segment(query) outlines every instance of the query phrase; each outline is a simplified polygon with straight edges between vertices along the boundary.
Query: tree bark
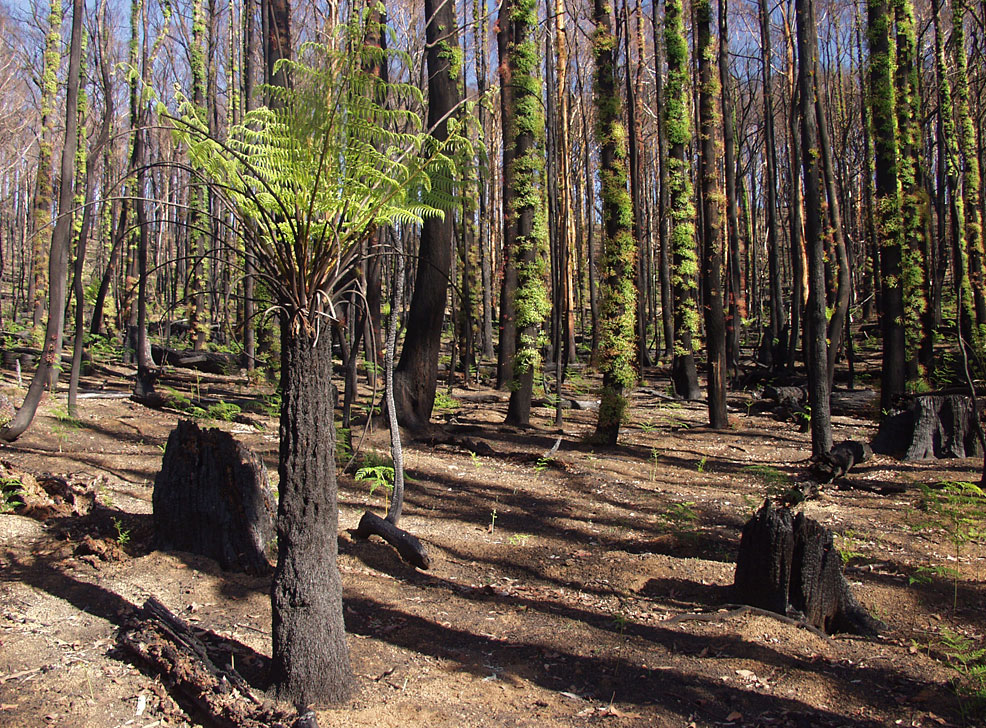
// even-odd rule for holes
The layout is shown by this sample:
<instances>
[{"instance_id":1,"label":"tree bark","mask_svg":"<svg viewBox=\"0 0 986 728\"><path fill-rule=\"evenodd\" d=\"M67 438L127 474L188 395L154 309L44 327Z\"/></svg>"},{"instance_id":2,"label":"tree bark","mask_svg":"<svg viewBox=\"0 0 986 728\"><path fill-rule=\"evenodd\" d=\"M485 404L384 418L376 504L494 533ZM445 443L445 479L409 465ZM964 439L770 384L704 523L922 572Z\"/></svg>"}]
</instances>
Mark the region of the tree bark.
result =
<instances>
[{"instance_id":1,"label":"tree bark","mask_svg":"<svg viewBox=\"0 0 986 728\"><path fill-rule=\"evenodd\" d=\"M342 701L351 694L353 683L342 611L342 586L337 564L338 507L334 457L335 445L331 390L331 338L325 330L318 336L301 320L281 320L281 392L278 513L277 517L278 559L271 587L273 647L270 678L277 697L302 705Z\"/></svg>"},{"instance_id":2,"label":"tree bark","mask_svg":"<svg viewBox=\"0 0 986 728\"><path fill-rule=\"evenodd\" d=\"M699 72L700 168L699 177L702 185L703 247L703 307L706 330L706 342L708 363L707 384L709 419L712 430L728 428L728 418L726 410L726 328L722 287L723 236L721 216L722 191L719 185L719 158L716 132L723 122L717 106L719 99L719 88L714 59L711 0L696 0L695 9Z\"/></svg>"},{"instance_id":3,"label":"tree bark","mask_svg":"<svg viewBox=\"0 0 986 728\"><path fill-rule=\"evenodd\" d=\"M813 0L797 0L796 6L802 148L802 159L805 195L805 230L809 274L805 337L811 414L812 451L816 457L828 452L832 449L832 436L828 366L825 276L822 209L821 157L816 110L817 78L817 39Z\"/></svg>"}]
</instances>

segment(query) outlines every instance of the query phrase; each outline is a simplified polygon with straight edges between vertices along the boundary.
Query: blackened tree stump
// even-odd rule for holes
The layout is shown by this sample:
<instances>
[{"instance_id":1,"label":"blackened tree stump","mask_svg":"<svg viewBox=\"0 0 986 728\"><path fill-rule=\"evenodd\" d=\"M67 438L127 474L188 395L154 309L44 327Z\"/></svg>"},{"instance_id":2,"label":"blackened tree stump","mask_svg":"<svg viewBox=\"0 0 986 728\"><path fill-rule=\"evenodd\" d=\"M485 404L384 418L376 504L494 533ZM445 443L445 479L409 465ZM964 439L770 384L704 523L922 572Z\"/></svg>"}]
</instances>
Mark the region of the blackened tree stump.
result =
<instances>
[{"instance_id":1,"label":"blackened tree stump","mask_svg":"<svg viewBox=\"0 0 986 728\"><path fill-rule=\"evenodd\" d=\"M269 573L271 569L269 557L275 542L274 518L276 506L266 470L261 459L227 433L217 429L200 429L195 422L182 420L169 436L161 468L155 480L153 495L153 519L156 545L159 549L188 551L215 559L223 569L258 574Z\"/></svg>"},{"instance_id":2,"label":"blackened tree stump","mask_svg":"<svg viewBox=\"0 0 986 728\"><path fill-rule=\"evenodd\" d=\"M777 509L768 501L744 527L742 535L733 588L734 601L799 619L830 634L844 632L870 636L877 634L885 626L870 616L854 598L842 573L841 557L834 547L832 532L799 512L795 517L788 508Z\"/></svg>"},{"instance_id":3,"label":"blackened tree stump","mask_svg":"<svg viewBox=\"0 0 986 728\"><path fill-rule=\"evenodd\" d=\"M978 419L972 398L965 394L929 394L913 396L905 402L903 408L884 419L872 444L874 451L882 454L893 455L909 461L937 458L961 458L982 456Z\"/></svg>"}]
</instances>

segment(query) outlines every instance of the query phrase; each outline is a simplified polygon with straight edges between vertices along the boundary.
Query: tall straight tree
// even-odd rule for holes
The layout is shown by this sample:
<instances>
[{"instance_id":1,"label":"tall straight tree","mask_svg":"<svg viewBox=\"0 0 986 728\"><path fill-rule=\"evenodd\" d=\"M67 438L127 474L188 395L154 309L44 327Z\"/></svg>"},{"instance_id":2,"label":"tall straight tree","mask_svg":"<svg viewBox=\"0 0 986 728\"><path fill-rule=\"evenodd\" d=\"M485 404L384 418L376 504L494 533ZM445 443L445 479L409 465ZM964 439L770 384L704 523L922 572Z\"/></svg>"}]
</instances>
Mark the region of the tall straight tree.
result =
<instances>
[{"instance_id":1,"label":"tall straight tree","mask_svg":"<svg viewBox=\"0 0 986 728\"><path fill-rule=\"evenodd\" d=\"M205 319L204 262L207 255L206 242L209 237L210 224L207 192L201 185L195 184L189 190L188 230L189 282L188 320L194 349L201 350L206 344L209 326ZM192 33L189 51L192 86L192 101L194 105L196 119L204 128L208 128L206 92L207 83L206 42L206 18L202 0L192 0Z\"/></svg>"},{"instance_id":2,"label":"tall straight tree","mask_svg":"<svg viewBox=\"0 0 986 728\"><path fill-rule=\"evenodd\" d=\"M59 172L58 216L51 237L48 271L48 316L43 347L39 363L22 404L10 422L0 430L0 439L11 443L25 432L32 422L53 366L59 355L60 342L64 323L69 251L73 232L75 163L78 140L78 107L84 12L84 0L73 0L73 13L65 111L65 136Z\"/></svg>"},{"instance_id":3,"label":"tall straight tree","mask_svg":"<svg viewBox=\"0 0 986 728\"><path fill-rule=\"evenodd\" d=\"M635 336L636 289L634 283L636 271L637 243L633 235L633 210L628 188L628 160L627 133L622 120L622 101L618 85L615 58L617 50L613 29L612 7L607 0L595 0L593 47L595 66L593 100L596 112L596 139L600 149L599 189L602 206L603 227L600 292L600 337L599 368L603 376L600 407L594 439L602 444L615 445L627 405L625 393L636 381L634 344Z\"/></svg>"},{"instance_id":4,"label":"tall straight tree","mask_svg":"<svg viewBox=\"0 0 986 728\"><path fill-rule=\"evenodd\" d=\"M729 427L726 407L726 330L722 282L723 238L721 209L724 202L722 191L719 185L719 147L716 135L723 122L719 110L719 81L716 74L716 56L712 32L712 11L711 0L696 0L694 8L695 15L699 72L699 120L700 158L699 177L702 188L703 244L702 268L703 282L703 306L706 330L706 342L708 361L707 390L710 425L714 430Z\"/></svg>"},{"instance_id":5,"label":"tall straight tree","mask_svg":"<svg viewBox=\"0 0 986 728\"><path fill-rule=\"evenodd\" d=\"M770 317L767 346L771 354L772 367L779 365L778 356L784 349L780 346L785 323L782 293L780 258L780 228L777 206L778 167L776 150L772 63L772 48L770 20L770 4L768 0L759 0L759 12L762 60L762 93L764 108L764 152L766 164L766 176L764 180L768 266L768 276L770 296Z\"/></svg>"},{"instance_id":6,"label":"tall straight tree","mask_svg":"<svg viewBox=\"0 0 986 728\"><path fill-rule=\"evenodd\" d=\"M670 232L672 298L674 310L674 338L671 376L675 394L682 399L693 400L700 396L695 359L699 319L696 302L698 269L695 234L695 216L688 150L692 138L688 90L689 66L681 0L666 0L664 38L668 69L664 110L664 122L669 146L668 173Z\"/></svg>"},{"instance_id":7,"label":"tall straight tree","mask_svg":"<svg viewBox=\"0 0 986 728\"><path fill-rule=\"evenodd\" d=\"M727 287L728 293L727 338L727 369L736 370L738 364L742 318L742 302L744 294L741 277L741 244L737 182L735 130L735 107L730 70L728 15L728 0L719 0L719 68L722 104L724 169L727 218Z\"/></svg>"},{"instance_id":8,"label":"tall straight tree","mask_svg":"<svg viewBox=\"0 0 986 728\"><path fill-rule=\"evenodd\" d=\"M955 91L954 96L959 150L961 155L963 207L965 214L965 247L969 259L970 279L977 324L986 324L986 277L983 248L980 168L977 150L976 124L970 106L970 87L965 37L965 17L968 9L967 0L958 0L952 4L952 47L955 71Z\"/></svg>"},{"instance_id":9,"label":"tall straight tree","mask_svg":"<svg viewBox=\"0 0 986 728\"><path fill-rule=\"evenodd\" d=\"M932 364L934 331L925 331L924 316L928 303L924 293L925 271L932 271L927 235L929 226L927 217L929 204L920 152L922 143L920 116L919 62L913 6L911 0L892 0L896 24L895 61L895 100L897 124L898 176L900 187L901 232L905 343L905 377L910 380L925 379L927 367Z\"/></svg>"},{"instance_id":10,"label":"tall straight tree","mask_svg":"<svg viewBox=\"0 0 986 728\"><path fill-rule=\"evenodd\" d=\"M661 322L664 344L661 356L665 359L673 359L674 326L670 266L669 233L669 222L667 213L669 208L668 175L668 152L667 131L665 121L665 97L662 43L660 38L662 25L658 16L658 0L652 0L652 19L655 73L655 111L658 142L658 197L657 201L658 253L658 270L661 306Z\"/></svg>"},{"instance_id":11,"label":"tall straight tree","mask_svg":"<svg viewBox=\"0 0 986 728\"><path fill-rule=\"evenodd\" d=\"M958 305L958 319L960 340L966 354L971 353L976 334L974 300L969 272L969 252L966 247L966 213L961 187L961 166L958 136L953 111L953 97L945 47L946 43L944 21L941 15L942 5L940 0L934 0L933 5L935 36L935 50L941 136L943 141L943 170L950 207L948 214L951 224L953 279Z\"/></svg>"},{"instance_id":12,"label":"tall straight tree","mask_svg":"<svg viewBox=\"0 0 986 728\"><path fill-rule=\"evenodd\" d=\"M45 243L50 237L52 182L52 150L55 120L55 106L58 90L58 73L61 57L60 53L62 18L62 0L51 0L43 57L41 81L41 121L38 145L38 160L32 222L34 232L32 240L31 263L31 273L28 283L28 303L34 327L39 327L44 314L45 292L48 281L45 270Z\"/></svg>"},{"instance_id":13,"label":"tall straight tree","mask_svg":"<svg viewBox=\"0 0 986 728\"><path fill-rule=\"evenodd\" d=\"M905 344L902 263L903 256L900 230L901 220L897 166L898 152L895 92L893 73L895 53L891 34L892 14L887 0L867 0L867 31L870 53L870 113L874 149L876 238L880 242L881 314L882 345L881 410L888 413L905 389Z\"/></svg>"},{"instance_id":14,"label":"tall straight tree","mask_svg":"<svg viewBox=\"0 0 986 728\"><path fill-rule=\"evenodd\" d=\"M399 362L394 372L394 395L399 419L405 427L422 427L430 421L437 385L437 368L452 259L454 216L450 214L440 218L427 218L422 227L415 281L407 321L404 343ZM448 140L448 121L451 113L460 102L458 65L452 66L458 52L454 3L443 0L425 0L426 60L428 79L428 102L427 123L433 137L440 143Z\"/></svg>"},{"instance_id":15,"label":"tall straight tree","mask_svg":"<svg viewBox=\"0 0 986 728\"><path fill-rule=\"evenodd\" d=\"M798 71L799 103L801 115L802 159L805 194L804 210L806 246L808 269L808 301L805 311L805 336L811 417L811 434L813 455L818 456L829 452L832 447L832 437L828 367L823 202L822 164L816 110L816 96L818 92L817 67L818 45L813 0L796 0L797 41L799 62Z\"/></svg>"},{"instance_id":16,"label":"tall straight tree","mask_svg":"<svg viewBox=\"0 0 986 728\"><path fill-rule=\"evenodd\" d=\"M546 226L543 185L544 163L544 117L541 105L541 84L538 78L539 57L534 32L537 22L537 0L509 0L502 6L501 33L507 33L505 63L512 88L512 113L503 117L503 150L509 150L509 162L505 158L503 180L506 218L504 228L504 260L513 270L516 286L510 294L514 321L514 351L506 423L525 427L529 424L534 375L540 359L541 328L550 306L545 290Z\"/></svg>"}]
</instances>

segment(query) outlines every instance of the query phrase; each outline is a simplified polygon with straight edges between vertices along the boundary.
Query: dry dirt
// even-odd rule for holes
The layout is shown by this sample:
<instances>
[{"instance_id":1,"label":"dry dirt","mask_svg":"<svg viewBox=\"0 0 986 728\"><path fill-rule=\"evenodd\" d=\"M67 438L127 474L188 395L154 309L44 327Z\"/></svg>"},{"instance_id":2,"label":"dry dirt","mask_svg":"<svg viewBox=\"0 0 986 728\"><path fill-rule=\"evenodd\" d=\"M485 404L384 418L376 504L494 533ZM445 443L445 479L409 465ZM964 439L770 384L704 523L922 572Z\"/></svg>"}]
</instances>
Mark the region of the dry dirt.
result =
<instances>
[{"instance_id":1,"label":"dry dirt","mask_svg":"<svg viewBox=\"0 0 986 728\"><path fill-rule=\"evenodd\" d=\"M455 388L459 409L436 416L442 431L458 435L460 444L439 444L440 437L407 442L405 460L410 477L403 526L425 541L433 562L427 573L408 568L382 541L354 542L347 533L368 506L382 512L384 494L346 476L340 478L340 556L349 644L359 689L351 703L318 713L320 726L428 727L495 726L912 726L973 725L969 701L957 699L941 638L956 633L980 640L986 625L983 612L983 547L964 543L957 556L944 530L916 529L921 483L980 479L981 460L958 460L913 464L878 456L853 472L843 488L828 486L802 508L842 536L836 543L852 557L845 572L859 600L890 627L880 638L822 637L780 619L726 610L741 526L763 500L778 472L800 478L809 452L808 436L792 424L747 414L748 393L731 394L729 431L707 430L704 404L671 402L662 373L654 372L631 398L631 414L615 450L589 446L595 413L566 409L563 429L555 428L552 409L537 408L532 430L503 428L505 397L485 387ZM77 501L0 515L0 726L198 726L154 675L145 673L116 646L115 632L125 616L151 596L227 645L235 665L246 675L261 676L269 647L270 618L267 579L222 572L212 560L149 550L152 487L168 434L181 415L147 409L124 398L126 369L116 369L117 378L87 382L100 396L82 400L79 422L66 421L64 394L49 398L27 435L0 450L4 475L20 478L31 491L62 478ZM276 475L276 421L254 414L267 429L216 422L262 454ZM187 386L195 395L248 403L260 398L234 380ZM835 440L870 437L873 422L844 414L835 416ZM921 566L958 569L957 583L945 574L911 585L908 578ZM587 401L590 382L574 381L568 395ZM378 433L365 447L383 453L386 440ZM4 390L19 402L18 390L7 371ZM876 489L905 484L904 493L880 494ZM558 452L543 458L560 434Z\"/></svg>"}]
</instances>

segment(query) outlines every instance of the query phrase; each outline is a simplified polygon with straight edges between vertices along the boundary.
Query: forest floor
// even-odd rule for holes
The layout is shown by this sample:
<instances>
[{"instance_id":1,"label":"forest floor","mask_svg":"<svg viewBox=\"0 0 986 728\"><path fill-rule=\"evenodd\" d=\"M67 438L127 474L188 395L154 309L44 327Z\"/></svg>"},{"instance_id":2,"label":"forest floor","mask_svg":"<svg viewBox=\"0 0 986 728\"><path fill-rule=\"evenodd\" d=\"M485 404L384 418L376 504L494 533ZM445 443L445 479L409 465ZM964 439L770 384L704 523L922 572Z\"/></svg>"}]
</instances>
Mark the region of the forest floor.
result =
<instances>
[{"instance_id":1,"label":"forest floor","mask_svg":"<svg viewBox=\"0 0 986 728\"><path fill-rule=\"evenodd\" d=\"M753 393L730 393L730 429L710 431L703 402L675 402L667 396L667 371L654 369L631 397L629 418L616 449L589 446L595 412L569 409L559 430L552 409L537 408L529 431L503 427L507 397L484 386L456 387L429 433L405 433L408 485L403 526L425 542L433 563L426 573L409 567L377 539L357 543L349 535L365 509L385 510L384 493L346 475L340 477L340 567L345 590L345 616L358 692L349 703L317 714L322 727L603 726L976 726L975 703L956 689L955 654L982 642L986 625L983 545L961 541L961 515L940 495L942 527L928 526L924 485L979 479L982 463L974 459L905 463L878 455L801 507L835 533L854 594L889 630L878 638L823 637L794 624L726 607L742 526L770 493L803 476L810 451L809 438L793 424L747 413ZM150 595L195 626L224 641L241 672L261 676L270 644L269 579L222 572L211 559L150 550L152 488L168 435L182 414L148 409L127 399L129 369L109 366L82 386L100 396L80 400L80 419L66 419L64 393L47 399L31 429L16 443L0 447L0 476L18 479L39 499L37 485L62 479L76 496L76 505L50 504L0 515L0 726L151 727L198 725L154 675L146 673L116 646L116 629ZM277 422L262 412L263 398L240 377L196 382L193 374L183 390L196 397L253 406L255 425L216 423L262 455L276 480ZM835 441L873 436L876 394L836 387ZM568 382L566 396L589 401L592 380L576 376ZM18 402L23 391L8 370L0 388ZM384 457L387 439L378 431L364 447Z\"/></svg>"}]
</instances>

